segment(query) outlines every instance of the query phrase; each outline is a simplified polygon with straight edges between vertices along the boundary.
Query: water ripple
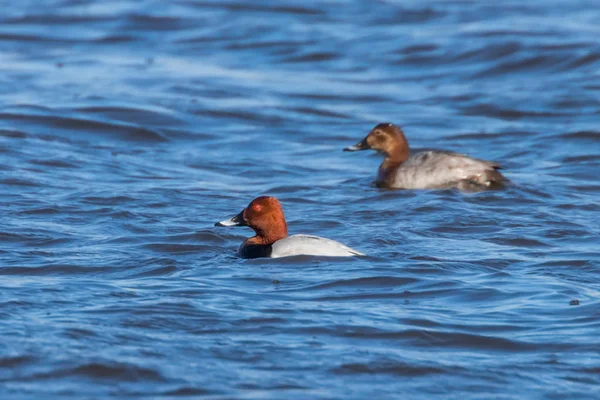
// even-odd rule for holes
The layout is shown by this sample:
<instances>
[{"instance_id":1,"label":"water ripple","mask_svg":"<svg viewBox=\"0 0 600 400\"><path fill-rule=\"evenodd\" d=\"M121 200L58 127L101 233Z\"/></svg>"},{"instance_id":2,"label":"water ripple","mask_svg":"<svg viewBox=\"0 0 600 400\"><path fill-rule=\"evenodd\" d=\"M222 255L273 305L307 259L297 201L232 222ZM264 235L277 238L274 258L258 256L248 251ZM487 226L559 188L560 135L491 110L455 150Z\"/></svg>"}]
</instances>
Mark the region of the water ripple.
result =
<instances>
[{"instance_id":1,"label":"water ripple","mask_svg":"<svg viewBox=\"0 0 600 400\"><path fill-rule=\"evenodd\" d=\"M598 8L595 1L474 2L464 1L309 3L229 0L217 1L134 2L53 0L49 2L7 2L0 17L0 181L2 185L0 225L0 382L1 398L84 397L166 397L326 399L335 398L448 398L450 393L463 398L593 398L599 369L598 202L599 85ZM404 128L412 149L442 148L500 162L512 183L506 190L465 194L454 191L397 191L378 189L372 183L382 156L373 153L349 154L340 150L364 137L376 122L394 121ZM277 259L239 260L234 254L241 242L253 234L249 228L216 228L213 223L238 213L255 195L275 194L283 203L290 232L331 237L367 253L365 258L333 259L305 256Z\"/></svg>"}]
</instances>

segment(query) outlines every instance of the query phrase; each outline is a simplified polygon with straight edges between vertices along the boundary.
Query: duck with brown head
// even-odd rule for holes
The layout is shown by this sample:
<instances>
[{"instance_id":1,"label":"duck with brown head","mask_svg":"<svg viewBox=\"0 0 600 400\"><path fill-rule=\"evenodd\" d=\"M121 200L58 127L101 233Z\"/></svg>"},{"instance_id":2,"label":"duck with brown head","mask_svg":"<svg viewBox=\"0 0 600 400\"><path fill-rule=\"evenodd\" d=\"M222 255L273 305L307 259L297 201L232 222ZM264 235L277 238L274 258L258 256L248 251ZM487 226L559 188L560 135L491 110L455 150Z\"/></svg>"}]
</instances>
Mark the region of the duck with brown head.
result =
<instances>
[{"instance_id":1,"label":"duck with brown head","mask_svg":"<svg viewBox=\"0 0 600 400\"><path fill-rule=\"evenodd\" d=\"M401 128L391 123L381 123L374 127L364 139L355 145L345 148L344 151L355 151L373 149L383 154L385 158L379 168L376 181L377 186L398 189L431 189L456 188L467 190L478 190L495 187L500 187L508 181L498 170L502 167L497 163L469 157L463 154L440 150L425 151L411 154L408 142Z\"/></svg>"},{"instance_id":2,"label":"duck with brown head","mask_svg":"<svg viewBox=\"0 0 600 400\"><path fill-rule=\"evenodd\" d=\"M297 234L288 237L287 225L283 211L280 203L276 198L267 196L256 197L243 211L230 219L216 223L215 226L247 226L254 230L255 236L245 240L238 250L238 255L243 258L252 258L267 257L274 258L298 255L308 255L338 257L356 256L363 254L344 245L332 240L315 236Z\"/></svg>"}]
</instances>

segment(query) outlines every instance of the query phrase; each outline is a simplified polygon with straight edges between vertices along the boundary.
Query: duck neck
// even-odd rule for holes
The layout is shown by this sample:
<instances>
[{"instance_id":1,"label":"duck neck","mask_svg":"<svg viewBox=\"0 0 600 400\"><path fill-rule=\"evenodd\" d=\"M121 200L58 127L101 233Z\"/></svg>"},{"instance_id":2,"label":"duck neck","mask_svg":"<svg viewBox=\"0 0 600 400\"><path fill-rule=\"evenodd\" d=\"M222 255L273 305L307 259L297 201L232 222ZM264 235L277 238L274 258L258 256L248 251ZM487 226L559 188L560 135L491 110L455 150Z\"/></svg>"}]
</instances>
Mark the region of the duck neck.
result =
<instances>
[{"instance_id":1,"label":"duck neck","mask_svg":"<svg viewBox=\"0 0 600 400\"><path fill-rule=\"evenodd\" d=\"M386 169L397 166L404 162L408 159L410 155L410 151L408 146L397 145L395 146L385 153L386 158L384 160L381 166L382 168Z\"/></svg>"},{"instance_id":2,"label":"duck neck","mask_svg":"<svg viewBox=\"0 0 600 400\"><path fill-rule=\"evenodd\" d=\"M388 182L394 180L395 173L398 167L409 158L410 152L407 146L403 147L399 146L394 148L390 151L385 153L385 157L384 161L380 165L376 182L381 185L385 185L387 181Z\"/></svg>"},{"instance_id":3,"label":"duck neck","mask_svg":"<svg viewBox=\"0 0 600 400\"><path fill-rule=\"evenodd\" d=\"M267 231L259 229L255 229L256 235L248 239L247 238L248 243L253 244L270 245L288 236L287 227L285 224L276 228L272 227Z\"/></svg>"}]
</instances>

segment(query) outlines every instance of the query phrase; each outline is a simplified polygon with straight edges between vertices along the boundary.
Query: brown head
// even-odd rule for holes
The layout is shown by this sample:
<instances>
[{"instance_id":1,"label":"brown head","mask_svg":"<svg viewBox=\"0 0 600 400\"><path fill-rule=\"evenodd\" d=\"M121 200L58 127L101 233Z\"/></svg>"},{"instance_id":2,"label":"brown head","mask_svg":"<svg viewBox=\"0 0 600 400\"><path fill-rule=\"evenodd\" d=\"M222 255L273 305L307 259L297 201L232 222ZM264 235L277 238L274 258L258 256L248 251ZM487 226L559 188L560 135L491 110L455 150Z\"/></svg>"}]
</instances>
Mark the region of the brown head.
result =
<instances>
[{"instance_id":1,"label":"brown head","mask_svg":"<svg viewBox=\"0 0 600 400\"><path fill-rule=\"evenodd\" d=\"M401 162L405 161L410 156L410 150L407 141L401 128L391 123L380 123L372 129L364 139L355 145L345 148L344 151L355 151L372 149L382 153L391 160Z\"/></svg>"},{"instance_id":2,"label":"brown head","mask_svg":"<svg viewBox=\"0 0 600 400\"><path fill-rule=\"evenodd\" d=\"M255 231L257 241L263 244L271 244L279 240L288 236L285 218L280 202L276 198L268 196L260 196L251 201L249 205L238 214L230 219L216 223L215 226L247 226L251 228Z\"/></svg>"}]
</instances>

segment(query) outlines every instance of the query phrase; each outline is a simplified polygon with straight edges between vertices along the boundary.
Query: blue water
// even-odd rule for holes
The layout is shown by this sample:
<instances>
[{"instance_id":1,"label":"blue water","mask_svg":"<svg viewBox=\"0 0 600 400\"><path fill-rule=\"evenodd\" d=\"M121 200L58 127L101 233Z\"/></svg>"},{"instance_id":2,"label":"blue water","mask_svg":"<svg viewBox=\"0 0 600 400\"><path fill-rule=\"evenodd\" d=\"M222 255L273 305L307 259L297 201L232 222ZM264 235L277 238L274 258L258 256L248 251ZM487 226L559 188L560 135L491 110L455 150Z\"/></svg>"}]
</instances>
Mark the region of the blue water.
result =
<instances>
[{"instance_id":1,"label":"blue water","mask_svg":"<svg viewBox=\"0 0 600 400\"><path fill-rule=\"evenodd\" d=\"M125 1L31 0L1 3L0 34L0 398L84 398L341 399L579 399L600 397L600 182L600 7L596 1L350 1ZM356 143L379 121L402 125L412 148L444 148L500 162L514 185L505 190L470 194L453 191L389 191L372 186L380 156L367 153L342 153L342 148ZM215 228L214 223L236 214L254 197L267 194L281 199L291 232L324 235L369 254L367 258L329 259L309 258L240 260L234 254L241 241L253 233L247 228Z\"/></svg>"}]
</instances>

